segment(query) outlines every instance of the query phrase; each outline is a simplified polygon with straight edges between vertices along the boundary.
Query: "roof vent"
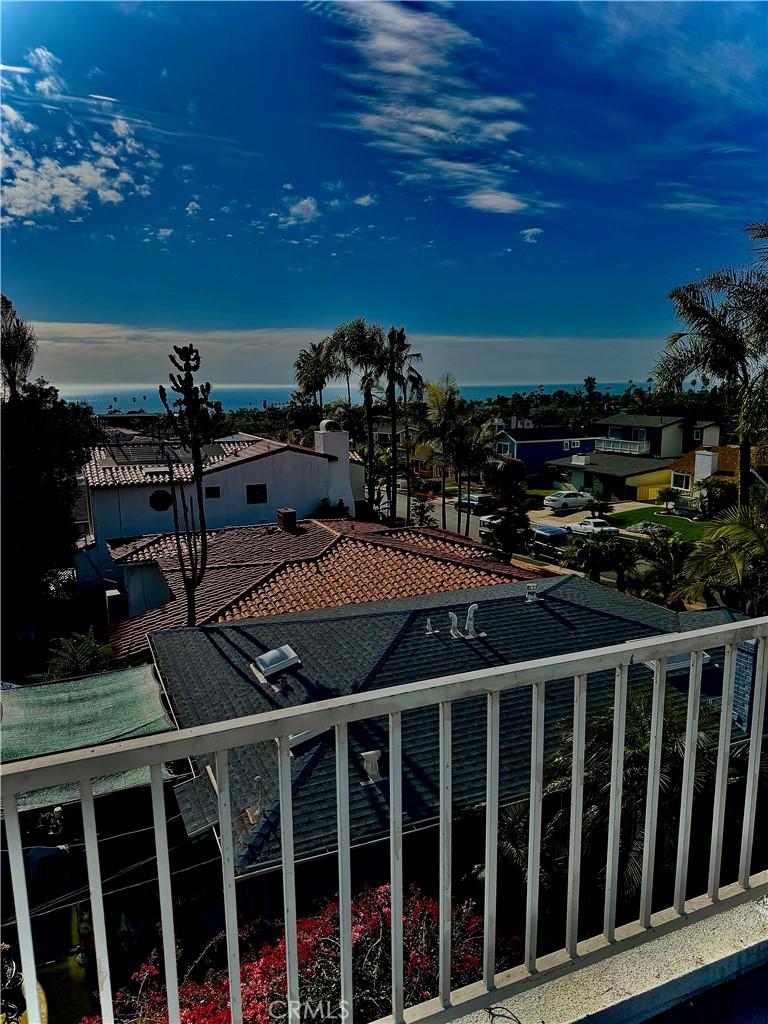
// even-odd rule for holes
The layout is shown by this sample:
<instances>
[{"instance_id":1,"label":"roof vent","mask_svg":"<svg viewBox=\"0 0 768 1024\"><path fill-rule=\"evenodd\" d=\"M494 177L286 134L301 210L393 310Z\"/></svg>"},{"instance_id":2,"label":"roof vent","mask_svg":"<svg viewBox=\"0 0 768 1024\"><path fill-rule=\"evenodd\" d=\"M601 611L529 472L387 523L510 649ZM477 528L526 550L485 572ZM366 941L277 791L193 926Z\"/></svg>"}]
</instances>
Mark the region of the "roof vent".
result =
<instances>
[{"instance_id":1,"label":"roof vent","mask_svg":"<svg viewBox=\"0 0 768 1024\"><path fill-rule=\"evenodd\" d=\"M479 606L477 603L473 603L468 609L465 627L465 635L467 639L485 638L487 635L484 631L477 632L475 628L475 614L477 613Z\"/></svg>"},{"instance_id":2,"label":"roof vent","mask_svg":"<svg viewBox=\"0 0 768 1024\"><path fill-rule=\"evenodd\" d=\"M431 617L427 615L426 628L426 636L437 635L440 633L440 629L433 629L431 622Z\"/></svg>"},{"instance_id":3,"label":"roof vent","mask_svg":"<svg viewBox=\"0 0 768 1024\"><path fill-rule=\"evenodd\" d=\"M526 588L526 601L530 603L536 602L538 599L538 582L532 581L527 583Z\"/></svg>"},{"instance_id":4,"label":"roof vent","mask_svg":"<svg viewBox=\"0 0 768 1024\"><path fill-rule=\"evenodd\" d=\"M367 780L361 783L361 786L369 786L381 780L382 778L379 767L379 763L381 755L381 749L370 750L362 753L363 767L368 776Z\"/></svg>"},{"instance_id":5,"label":"roof vent","mask_svg":"<svg viewBox=\"0 0 768 1024\"><path fill-rule=\"evenodd\" d=\"M450 634L452 638L463 638L463 635L458 628L458 619L456 613L449 611L449 616L451 624Z\"/></svg>"}]
</instances>

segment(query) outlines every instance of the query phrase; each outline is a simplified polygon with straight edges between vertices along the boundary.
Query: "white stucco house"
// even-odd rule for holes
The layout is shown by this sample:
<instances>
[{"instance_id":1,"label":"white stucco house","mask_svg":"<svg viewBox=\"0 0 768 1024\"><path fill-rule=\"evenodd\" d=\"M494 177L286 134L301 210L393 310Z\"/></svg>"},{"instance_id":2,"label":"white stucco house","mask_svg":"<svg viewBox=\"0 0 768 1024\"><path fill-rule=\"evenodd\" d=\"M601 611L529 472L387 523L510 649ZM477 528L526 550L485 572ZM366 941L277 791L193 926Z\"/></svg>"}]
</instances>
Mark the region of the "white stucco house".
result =
<instances>
[{"instance_id":1,"label":"white stucco house","mask_svg":"<svg viewBox=\"0 0 768 1024\"><path fill-rule=\"evenodd\" d=\"M354 496L350 473L349 435L334 422L326 419L314 434L314 449L249 435L239 435L210 444L205 448L204 489L206 518L208 529L275 522L279 508L294 508L299 518L309 517L324 498L334 506L340 501L354 514ZM88 535L80 546L75 562L82 582L110 578L114 568L108 542L161 533L173 533L174 527L167 448L155 443L111 445L95 448L84 470L88 508ZM180 448L171 449L174 479L179 496L183 492L190 507L194 507L189 452Z\"/></svg>"}]
</instances>

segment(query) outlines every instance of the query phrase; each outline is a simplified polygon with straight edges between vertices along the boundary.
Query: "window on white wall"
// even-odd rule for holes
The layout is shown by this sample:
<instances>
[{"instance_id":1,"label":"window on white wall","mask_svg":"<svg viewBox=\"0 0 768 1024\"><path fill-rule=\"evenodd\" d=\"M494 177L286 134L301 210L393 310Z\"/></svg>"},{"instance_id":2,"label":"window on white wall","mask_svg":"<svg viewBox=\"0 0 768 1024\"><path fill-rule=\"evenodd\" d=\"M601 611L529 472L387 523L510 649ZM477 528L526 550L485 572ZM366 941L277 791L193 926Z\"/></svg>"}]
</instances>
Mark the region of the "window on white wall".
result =
<instances>
[{"instance_id":1,"label":"window on white wall","mask_svg":"<svg viewBox=\"0 0 768 1024\"><path fill-rule=\"evenodd\" d=\"M701 440L702 436L702 431L699 429L695 429L693 432L693 436L694 440Z\"/></svg>"},{"instance_id":2,"label":"window on white wall","mask_svg":"<svg viewBox=\"0 0 768 1024\"><path fill-rule=\"evenodd\" d=\"M250 484L246 486L246 496L247 504L259 504L267 502L267 484Z\"/></svg>"},{"instance_id":3,"label":"window on white wall","mask_svg":"<svg viewBox=\"0 0 768 1024\"><path fill-rule=\"evenodd\" d=\"M205 489L205 499L213 499L220 498L221 494L221 490L219 486L207 486Z\"/></svg>"},{"instance_id":4,"label":"window on white wall","mask_svg":"<svg viewBox=\"0 0 768 1024\"><path fill-rule=\"evenodd\" d=\"M690 489L691 479L690 474L672 473L672 487L679 490L687 491Z\"/></svg>"}]
</instances>

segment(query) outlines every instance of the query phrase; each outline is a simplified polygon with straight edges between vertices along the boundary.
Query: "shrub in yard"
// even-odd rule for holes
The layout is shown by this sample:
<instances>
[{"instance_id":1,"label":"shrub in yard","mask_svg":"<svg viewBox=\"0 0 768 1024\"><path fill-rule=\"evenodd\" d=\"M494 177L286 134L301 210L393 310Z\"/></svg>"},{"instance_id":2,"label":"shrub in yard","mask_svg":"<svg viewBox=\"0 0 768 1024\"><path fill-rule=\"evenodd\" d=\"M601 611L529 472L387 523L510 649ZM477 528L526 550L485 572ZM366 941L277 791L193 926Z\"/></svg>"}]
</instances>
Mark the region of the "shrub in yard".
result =
<instances>
[{"instance_id":1,"label":"shrub in yard","mask_svg":"<svg viewBox=\"0 0 768 1024\"><path fill-rule=\"evenodd\" d=\"M353 975L356 1021L372 1021L391 1012L390 886L363 892L352 904ZM342 1022L345 1018L340 998L339 904L326 903L315 916L300 919L297 928L300 991L302 1000L312 1012L322 1003L322 1019ZM437 902L413 887L405 900L403 917L405 1005L412 1005L438 995L439 914ZM248 934L241 935L241 982L244 1024L271 1024L287 1020L284 938L249 948ZM198 979L186 977L180 982L181 1024L230 1024L227 972L215 966ZM130 987L116 994L116 1021L167 1024L165 996L155 953L133 976ZM483 924L471 901L457 906L452 913L452 987L459 987L479 979L482 971ZM516 938L501 944L506 954L519 955L520 940ZM99 1017L85 1018L80 1024L102 1024Z\"/></svg>"}]
</instances>

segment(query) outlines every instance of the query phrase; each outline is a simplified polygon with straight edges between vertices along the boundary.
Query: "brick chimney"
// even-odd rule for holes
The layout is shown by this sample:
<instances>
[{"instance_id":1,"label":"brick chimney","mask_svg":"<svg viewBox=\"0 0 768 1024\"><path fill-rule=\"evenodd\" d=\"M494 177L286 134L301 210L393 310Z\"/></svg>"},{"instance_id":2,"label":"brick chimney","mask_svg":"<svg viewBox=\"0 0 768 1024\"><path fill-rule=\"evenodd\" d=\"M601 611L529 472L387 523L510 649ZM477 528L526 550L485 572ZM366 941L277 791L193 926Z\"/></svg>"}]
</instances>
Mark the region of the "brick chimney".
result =
<instances>
[{"instance_id":1,"label":"brick chimney","mask_svg":"<svg viewBox=\"0 0 768 1024\"><path fill-rule=\"evenodd\" d=\"M278 528L286 532L296 532L297 526L297 514L295 509L291 508L282 508L276 510Z\"/></svg>"}]
</instances>

